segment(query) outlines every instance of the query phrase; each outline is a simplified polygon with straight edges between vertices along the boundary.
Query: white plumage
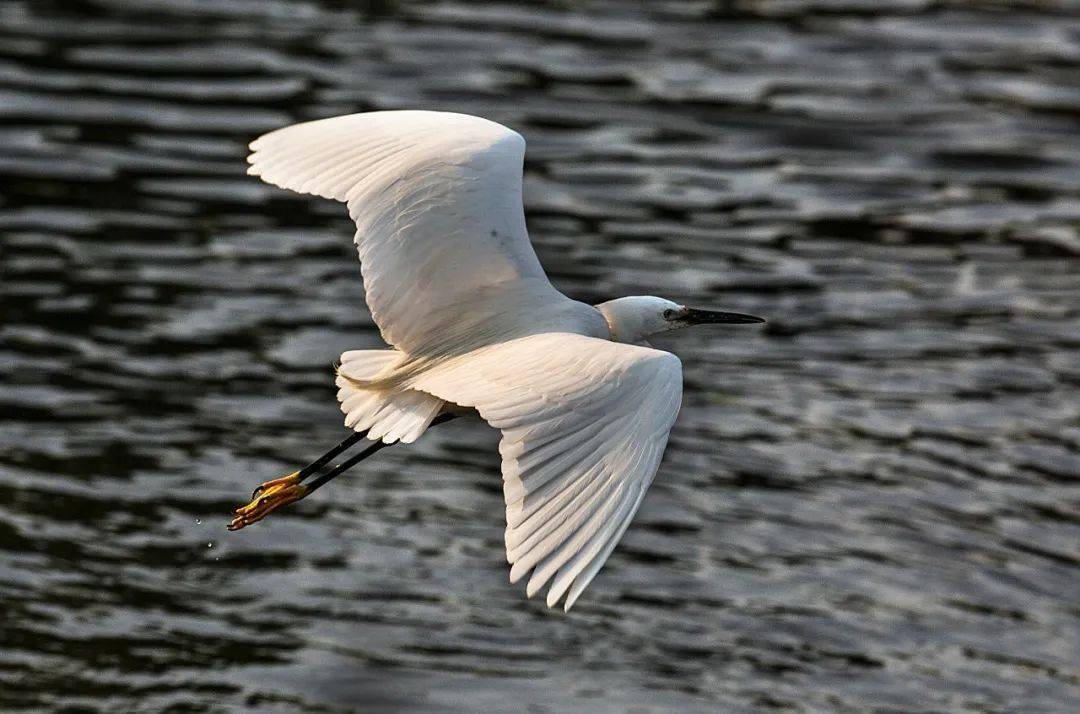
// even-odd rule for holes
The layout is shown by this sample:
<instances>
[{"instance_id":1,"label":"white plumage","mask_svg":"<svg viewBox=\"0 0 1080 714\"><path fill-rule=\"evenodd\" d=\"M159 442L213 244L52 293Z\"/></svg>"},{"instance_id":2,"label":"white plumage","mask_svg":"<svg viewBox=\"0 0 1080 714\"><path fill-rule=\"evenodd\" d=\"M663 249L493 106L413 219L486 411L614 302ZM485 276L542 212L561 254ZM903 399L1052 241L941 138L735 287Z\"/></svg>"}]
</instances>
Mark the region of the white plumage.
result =
<instances>
[{"instance_id":1,"label":"white plumage","mask_svg":"<svg viewBox=\"0 0 1080 714\"><path fill-rule=\"evenodd\" d=\"M480 349L431 369L416 380L415 387L460 405L475 407L488 423L502 431L500 448L506 507L506 545L512 583L533 570L526 592L530 597L553 578L546 601L551 607L570 589L564 605L568 610L601 566L628 525L656 471L681 402L681 364L673 354L569 333L548 333L523 337Z\"/></svg>"},{"instance_id":2,"label":"white plumage","mask_svg":"<svg viewBox=\"0 0 1080 714\"><path fill-rule=\"evenodd\" d=\"M525 144L519 133L473 116L425 111L396 111L352 115L299 124L270 133L251 143L250 173L281 187L343 201L357 225L356 236L368 306L390 350L349 351L342 355L337 383L346 425L376 440L409 442L419 437L447 403L475 408L481 417L503 433L500 448L506 507L506 548L513 583L531 572L527 587L529 597L548 584L547 605L563 600L568 610L602 566L630 522L656 472L681 401L681 364L673 354L638 345L649 334L687 325L690 309L659 298L626 298L594 307L566 298L549 283L527 237L522 204L522 166Z\"/></svg>"}]
</instances>

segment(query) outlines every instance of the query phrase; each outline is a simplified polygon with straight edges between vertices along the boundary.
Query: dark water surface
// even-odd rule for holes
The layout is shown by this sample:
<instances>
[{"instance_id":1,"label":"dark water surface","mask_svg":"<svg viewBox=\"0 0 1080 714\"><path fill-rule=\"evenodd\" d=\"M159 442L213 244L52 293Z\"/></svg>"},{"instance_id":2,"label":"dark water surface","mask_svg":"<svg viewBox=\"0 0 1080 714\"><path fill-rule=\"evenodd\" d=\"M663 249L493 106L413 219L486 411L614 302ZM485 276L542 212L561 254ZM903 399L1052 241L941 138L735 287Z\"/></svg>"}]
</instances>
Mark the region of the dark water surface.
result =
<instances>
[{"instance_id":1,"label":"dark water surface","mask_svg":"<svg viewBox=\"0 0 1080 714\"><path fill-rule=\"evenodd\" d=\"M20 1L0 3L0 615L0 709L344 711L1078 711L1080 697L1080 17L1053 3L819 0L501 5L261 0ZM551 612L508 584L495 434L477 423L442 426L410 448L393 448L297 507L236 535L224 531L229 511L260 481L292 470L343 436L329 367L343 349L376 346L343 206L281 192L244 175L245 143L262 132L302 119L403 106L481 113L527 136L526 198L532 238L557 287L590 303L638 292L771 317L768 329L703 329L656 341L683 357L688 390L658 479L624 541L573 613Z\"/></svg>"}]
</instances>

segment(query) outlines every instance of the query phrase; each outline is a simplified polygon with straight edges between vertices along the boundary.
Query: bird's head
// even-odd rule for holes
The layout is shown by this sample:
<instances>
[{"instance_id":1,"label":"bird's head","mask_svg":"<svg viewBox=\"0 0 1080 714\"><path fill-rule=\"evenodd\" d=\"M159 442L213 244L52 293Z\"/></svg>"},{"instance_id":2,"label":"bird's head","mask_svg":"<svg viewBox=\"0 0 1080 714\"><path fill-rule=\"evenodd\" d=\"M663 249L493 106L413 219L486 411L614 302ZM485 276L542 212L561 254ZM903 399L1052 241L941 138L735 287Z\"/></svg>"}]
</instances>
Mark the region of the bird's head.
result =
<instances>
[{"instance_id":1,"label":"bird's head","mask_svg":"<svg viewBox=\"0 0 1080 714\"><path fill-rule=\"evenodd\" d=\"M740 324L763 323L764 319L746 314L698 309L688 307L662 298L650 296L631 296L608 301L595 306L607 321L613 341L625 343L637 343L654 334L701 324Z\"/></svg>"}]
</instances>

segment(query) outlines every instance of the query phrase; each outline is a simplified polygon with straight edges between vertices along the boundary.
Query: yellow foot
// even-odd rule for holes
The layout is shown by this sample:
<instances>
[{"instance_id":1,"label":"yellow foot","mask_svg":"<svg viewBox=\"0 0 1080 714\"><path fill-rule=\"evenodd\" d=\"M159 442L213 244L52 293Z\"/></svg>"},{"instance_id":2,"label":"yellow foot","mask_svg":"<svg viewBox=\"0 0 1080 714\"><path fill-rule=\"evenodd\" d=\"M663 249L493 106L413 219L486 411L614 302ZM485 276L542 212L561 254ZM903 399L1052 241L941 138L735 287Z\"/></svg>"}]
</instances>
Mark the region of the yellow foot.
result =
<instances>
[{"instance_id":1,"label":"yellow foot","mask_svg":"<svg viewBox=\"0 0 1080 714\"><path fill-rule=\"evenodd\" d=\"M235 531L257 522L279 508L302 499L309 493L309 489L303 484L299 482L299 472L295 472L289 475L263 483L253 491L251 502L235 510L233 519L228 526L228 530Z\"/></svg>"}]
</instances>

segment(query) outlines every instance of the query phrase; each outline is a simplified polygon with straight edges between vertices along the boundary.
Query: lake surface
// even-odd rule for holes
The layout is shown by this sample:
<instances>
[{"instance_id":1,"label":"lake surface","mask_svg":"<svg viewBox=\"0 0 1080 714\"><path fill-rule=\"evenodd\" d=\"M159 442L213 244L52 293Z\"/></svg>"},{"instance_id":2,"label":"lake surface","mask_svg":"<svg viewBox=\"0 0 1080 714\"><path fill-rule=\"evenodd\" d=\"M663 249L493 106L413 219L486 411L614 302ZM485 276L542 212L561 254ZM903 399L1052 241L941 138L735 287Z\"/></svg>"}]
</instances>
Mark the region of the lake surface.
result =
<instances>
[{"instance_id":1,"label":"lake surface","mask_svg":"<svg viewBox=\"0 0 1080 714\"><path fill-rule=\"evenodd\" d=\"M1080 19L1047 3L818 0L628 3L481 4L256 0L14 0L0 5L0 708L123 711L732 711L1076 711L1080 704ZM238 534L224 531L231 512L258 482L295 470L344 436L330 367L342 350L380 345L366 307L344 207L279 190L244 175L245 146L255 135L296 121L364 110L424 107L483 114L527 136L526 198L531 237L556 286L584 302L654 292L691 305L767 315L768 328L702 328L655 341L685 362L685 405L654 486L619 548L571 614L550 611L507 582L496 434L478 422L439 426L412 447L392 447L304 502Z\"/></svg>"}]
</instances>

